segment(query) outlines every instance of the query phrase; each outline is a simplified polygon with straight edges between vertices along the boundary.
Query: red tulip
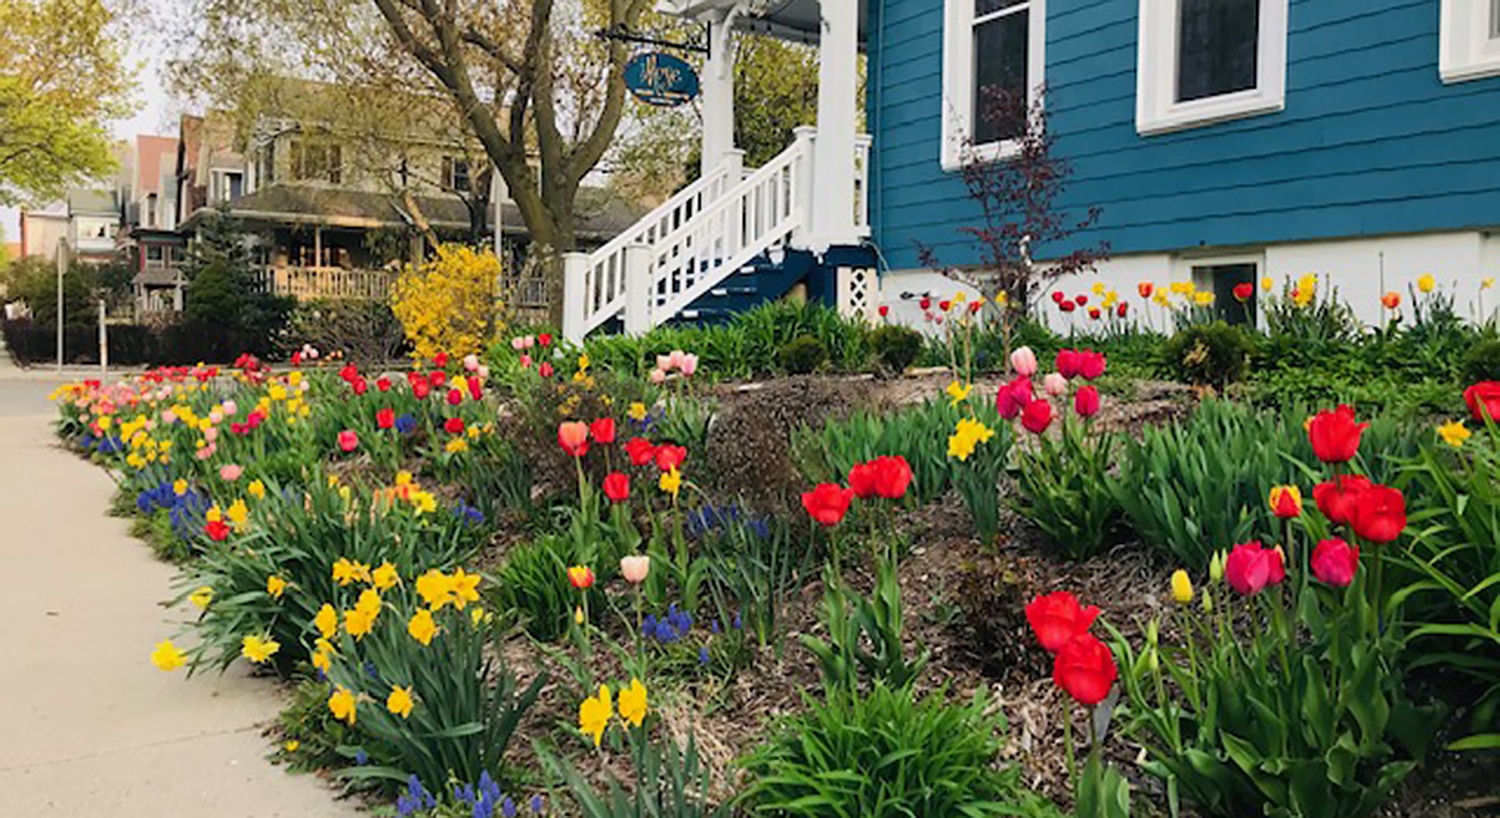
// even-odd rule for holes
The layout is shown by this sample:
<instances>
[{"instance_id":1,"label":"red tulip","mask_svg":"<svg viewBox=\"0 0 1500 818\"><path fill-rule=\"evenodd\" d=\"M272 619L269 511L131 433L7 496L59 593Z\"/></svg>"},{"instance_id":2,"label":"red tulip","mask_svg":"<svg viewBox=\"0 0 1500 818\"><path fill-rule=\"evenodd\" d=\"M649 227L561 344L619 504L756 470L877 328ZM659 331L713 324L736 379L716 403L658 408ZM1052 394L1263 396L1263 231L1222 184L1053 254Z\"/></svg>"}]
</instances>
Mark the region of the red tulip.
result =
<instances>
[{"instance_id":1,"label":"red tulip","mask_svg":"<svg viewBox=\"0 0 1500 818\"><path fill-rule=\"evenodd\" d=\"M876 497L876 484L877 478L875 465L873 461L855 464L848 473L848 481L850 489L856 496L862 499L870 499Z\"/></svg>"},{"instance_id":2,"label":"red tulip","mask_svg":"<svg viewBox=\"0 0 1500 818\"><path fill-rule=\"evenodd\" d=\"M1252 596L1268 586L1277 584L1286 578L1282 552L1276 549L1265 549L1259 541L1236 545L1227 558L1224 565L1225 577L1231 587L1244 596Z\"/></svg>"},{"instance_id":3,"label":"red tulip","mask_svg":"<svg viewBox=\"0 0 1500 818\"><path fill-rule=\"evenodd\" d=\"M1138 285L1138 294L1143 299L1148 299L1152 296L1154 289L1154 285L1150 282L1140 282Z\"/></svg>"},{"instance_id":4,"label":"red tulip","mask_svg":"<svg viewBox=\"0 0 1500 818\"><path fill-rule=\"evenodd\" d=\"M1079 352L1073 349L1060 349L1056 355L1055 360L1055 368L1063 377L1070 380L1079 375L1082 370L1082 358Z\"/></svg>"},{"instance_id":5,"label":"red tulip","mask_svg":"<svg viewBox=\"0 0 1500 818\"><path fill-rule=\"evenodd\" d=\"M1088 303L1089 299L1086 294L1079 294L1074 299L1075 303L1079 306L1084 306Z\"/></svg>"},{"instance_id":6,"label":"red tulip","mask_svg":"<svg viewBox=\"0 0 1500 818\"><path fill-rule=\"evenodd\" d=\"M463 433L465 428L464 422L461 418L455 417L451 417L446 420L444 424L444 430L450 434L456 435Z\"/></svg>"},{"instance_id":7,"label":"red tulip","mask_svg":"<svg viewBox=\"0 0 1500 818\"><path fill-rule=\"evenodd\" d=\"M545 379L552 377L555 371L553 365L549 362L545 361L538 365L537 371L539 376Z\"/></svg>"},{"instance_id":8,"label":"red tulip","mask_svg":"<svg viewBox=\"0 0 1500 818\"><path fill-rule=\"evenodd\" d=\"M1071 313L1076 309L1076 305L1071 300L1064 300L1058 304L1060 310L1065 313Z\"/></svg>"},{"instance_id":9,"label":"red tulip","mask_svg":"<svg viewBox=\"0 0 1500 818\"><path fill-rule=\"evenodd\" d=\"M624 448L633 466L643 466L654 461L656 448L648 439L637 437L627 441Z\"/></svg>"},{"instance_id":10,"label":"red tulip","mask_svg":"<svg viewBox=\"0 0 1500 818\"><path fill-rule=\"evenodd\" d=\"M1094 706L1106 699L1118 676L1117 668L1111 652L1106 645L1090 634L1080 634L1072 639L1057 652L1054 661L1053 679L1055 684L1084 706Z\"/></svg>"},{"instance_id":11,"label":"red tulip","mask_svg":"<svg viewBox=\"0 0 1500 818\"><path fill-rule=\"evenodd\" d=\"M337 440L338 445L341 450L346 453L350 453L356 449L358 445L358 437L355 431L346 429L338 433Z\"/></svg>"},{"instance_id":12,"label":"red tulip","mask_svg":"<svg viewBox=\"0 0 1500 818\"><path fill-rule=\"evenodd\" d=\"M553 340L553 336L549 333L540 333L537 337L538 344L543 347L549 347Z\"/></svg>"},{"instance_id":13,"label":"red tulip","mask_svg":"<svg viewBox=\"0 0 1500 818\"><path fill-rule=\"evenodd\" d=\"M455 389L450 389L446 395L446 401L451 406L458 406L462 404L464 397L462 391Z\"/></svg>"},{"instance_id":14,"label":"red tulip","mask_svg":"<svg viewBox=\"0 0 1500 818\"><path fill-rule=\"evenodd\" d=\"M1064 300L1065 296L1061 291L1054 290L1051 294L1051 297L1054 303L1060 304Z\"/></svg>"},{"instance_id":15,"label":"red tulip","mask_svg":"<svg viewBox=\"0 0 1500 818\"><path fill-rule=\"evenodd\" d=\"M1088 310L1088 314L1091 320L1100 320L1102 313L1098 307L1092 307Z\"/></svg>"},{"instance_id":16,"label":"red tulip","mask_svg":"<svg viewBox=\"0 0 1500 818\"><path fill-rule=\"evenodd\" d=\"M1049 426L1053 416L1052 406L1048 400L1033 400L1021 411L1021 422L1023 427L1032 433L1039 434L1043 433Z\"/></svg>"},{"instance_id":17,"label":"red tulip","mask_svg":"<svg viewBox=\"0 0 1500 818\"><path fill-rule=\"evenodd\" d=\"M446 352L440 351L434 355L432 361L435 367L441 369L447 366L448 360L448 356Z\"/></svg>"},{"instance_id":18,"label":"red tulip","mask_svg":"<svg viewBox=\"0 0 1500 818\"><path fill-rule=\"evenodd\" d=\"M1333 587L1346 587L1352 583L1359 564L1359 550L1342 539L1334 538L1320 541L1315 548L1310 561L1311 572L1320 582Z\"/></svg>"},{"instance_id":19,"label":"red tulip","mask_svg":"<svg viewBox=\"0 0 1500 818\"><path fill-rule=\"evenodd\" d=\"M1000 416L1008 420L1014 420L1034 399L1033 387L1029 377L1020 376L1001 387L997 392L996 407Z\"/></svg>"},{"instance_id":20,"label":"red tulip","mask_svg":"<svg viewBox=\"0 0 1500 818\"><path fill-rule=\"evenodd\" d=\"M950 310L951 306L951 302L948 300L943 300L939 302L939 307L941 311L946 313Z\"/></svg>"},{"instance_id":21,"label":"red tulip","mask_svg":"<svg viewBox=\"0 0 1500 818\"><path fill-rule=\"evenodd\" d=\"M1357 452L1362 432L1369 424L1356 422L1353 408L1347 405L1341 405L1333 410L1325 410L1316 414L1308 424L1308 435L1316 456L1325 463L1342 463L1352 459Z\"/></svg>"},{"instance_id":22,"label":"red tulip","mask_svg":"<svg viewBox=\"0 0 1500 818\"><path fill-rule=\"evenodd\" d=\"M382 376L376 380L376 386L379 391L386 392L390 390L392 386L392 382L388 377Z\"/></svg>"},{"instance_id":23,"label":"red tulip","mask_svg":"<svg viewBox=\"0 0 1500 818\"><path fill-rule=\"evenodd\" d=\"M476 401L480 400L482 393L482 385L479 376L475 375L471 375L467 380L468 389L471 399Z\"/></svg>"},{"instance_id":24,"label":"red tulip","mask_svg":"<svg viewBox=\"0 0 1500 818\"><path fill-rule=\"evenodd\" d=\"M630 486L630 480L626 474L618 472L612 472L604 478L602 484L603 492L609 500L615 503L623 502L629 498Z\"/></svg>"},{"instance_id":25,"label":"red tulip","mask_svg":"<svg viewBox=\"0 0 1500 818\"><path fill-rule=\"evenodd\" d=\"M1235 298L1242 303L1248 302L1254 295L1254 287L1253 283L1247 282L1242 282L1234 286L1232 291Z\"/></svg>"},{"instance_id":26,"label":"red tulip","mask_svg":"<svg viewBox=\"0 0 1500 818\"><path fill-rule=\"evenodd\" d=\"M913 471L904 456L881 456L870 462L875 467L875 493L883 499L899 499L904 497L913 479Z\"/></svg>"},{"instance_id":27,"label":"red tulip","mask_svg":"<svg viewBox=\"0 0 1500 818\"><path fill-rule=\"evenodd\" d=\"M1400 490L1382 485L1374 485L1355 496L1351 509L1349 522L1355 534L1373 543L1387 543L1397 539L1407 524L1404 496Z\"/></svg>"},{"instance_id":28,"label":"red tulip","mask_svg":"<svg viewBox=\"0 0 1500 818\"><path fill-rule=\"evenodd\" d=\"M1087 380L1094 380L1103 374L1107 365L1106 356L1102 353L1089 349L1078 351L1079 370L1078 374Z\"/></svg>"},{"instance_id":29,"label":"red tulip","mask_svg":"<svg viewBox=\"0 0 1500 818\"><path fill-rule=\"evenodd\" d=\"M612 445L616 439L616 424L611 416L597 419L591 423L589 428L590 434L596 442L602 445Z\"/></svg>"},{"instance_id":30,"label":"red tulip","mask_svg":"<svg viewBox=\"0 0 1500 818\"><path fill-rule=\"evenodd\" d=\"M1122 301L1117 306L1116 313L1119 318L1125 318L1127 315L1129 304L1130 303Z\"/></svg>"},{"instance_id":31,"label":"red tulip","mask_svg":"<svg viewBox=\"0 0 1500 818\"><path fill-rule=\"evenodd\" d=\"M347 383L352 383L355 378L358 377L358 368L353 364L347 364L339 370L339 377Z\"/></svg>"},{"instance_id":32,"label":"red tulip","mask_svg":"<svg viewBox=\"0 0 1500 818\"><path fill-rule=\"evenodd\" d=\"M656 447L654 454L654 461L660 471L668 472L675 468L680 469L685 460L688 453L685 447L667 444L663 444Z\"/></svg>"},{"instance_id":33,"label":"red tulip","mask_svg":"<svg viewBox=\"0 0 1500 818\"><path fill-rule=\"evenodd\" d=\"M1078 390L1075 394L1074 407L1077 414L1081 417L1087 418L1097 414L1100 409L1100 397L1096 388L1091 385L1086 385Z\"/></svg>"},{"instance_id":34,"label":"red tulip","mask_svg":"<svg viewBox=\"0 0 1500 818\"><path fill-rule=\"evenodd\" d=\"M411 385L414 397L418 399L426 399L430 393L431 387L429 382L424 378L411 381Z\"/></svg>"},{"instance_id":35,"label":"red tulip","mask_svg":"<svg viewBox=\"0 0 1500 818\"><path fill-rule=\"evenodd\" d=\"M852 490L830 483L824 483L807 492L802 493L801 498L803 506L812 519L826 527L831 527L842 521L854 496Z\"/></svg>"},{"instance_id":36,"label":"red tulip","mask_svg":"<svg viewBox=\"0 0 1500 818\"><path fill-rule=\"evenodd\" d=\"M1486 415L1500 423L1500 382L1492 381L1482 381L1469 386L1464 393L1464 399L1474 419L1484 421Z\"/></svg>"},{"instance_id":37,"label":"red tulip","mask_svg":"<svg viewBox=\"0 0 1500 818\"><path fill-rule=\"evenodd\" d=\"M442 387L446 382L447 376L446 372L442 370L437 370L430 373L429 378L431 383L434 388Z\"/></svg>"},{"instance_id":38,"label":"red tulip","mask_svg":"<svg viewBox=\"0 0 1500 818\"><path fill-rule=\"evenodd\" d=\"M393 410L389 408L385 408L376 411L376 422L379 429L386 430L394 427L395 414Z\"/></svg>"},{"instance_id":39,"label":"red tulip","mask_svg":"<svg viewBox=\"0 0 1500 818\"><path fill-rule=\"evenodd\" d=\"M575 457L582 457L587 453L589 446L589 433L588 426L580 421L560 423L557 432L557 439L560 446L569 454Z\"/></svg>"},{"instance_id":40,"label":"red tulip","mask_svg":"<svg viewBox=\"0 0 1500 818\"><path fill-rule=\"evenodd\" d=\"M931 297L924 297L919 301L919 305L922 310L925 311L929 310L932 304Z\"/></svg>"},{"instance_id":41,"label":"red tulip","mask_svg":"<svg viewBox=\"0 0 1500 818\"><path fill-rule=\"evenodd\" d=\"M219 542L226 540L230 532L229 526L221 520L212 520L205 523L204 532L212 541Z\"/></svg>"},{"instance_id":42,"label":"red tulip","mask_svg":"<svg viewBox=\"0 0 1500 818\"><path fill-rule=\"evenodd\" d=\"M1350 522L1351 510L1358 495L1374 485L1365 476L1353 474L1338 475L1335 481L1320 483L1313 488L1313 498L1320 511L1330 522L1346 524Z\"/></svg>"},{"instance_id":43,"label":"red tulip","mask_svg":"<svg viewBox=\"0 0 1500 818\"><path fill-rule=\"evenodd\" d=\"M889 312L889 305L881 305L878 309L879 315L883 318L888 316Z\"/></svg>"},{"instance_id":44,"label":"red tulip","mask_svg":"<svg viewBox=\"0 0 1500 818\"><path fill-rule=\"evenodd\" d=\"M1082 606L1074 594L1065 590L1036 597L1025 609L1026 618L1042 646L1050 652L1055 653L1076 636L1086 633L1101 611L1095 606Z\"/></svg>"},{"instance_id":45,"label":"red tulip","mask_svg":"<svg viewBox=\"0 0 1500 818\"><path fill-rule=\"evenodd\" d=\"M352 390L355 395L362 396L368 391L368 385L366 381L363 377L356 377L350 384Z\"/></svg>"}]
</instances>

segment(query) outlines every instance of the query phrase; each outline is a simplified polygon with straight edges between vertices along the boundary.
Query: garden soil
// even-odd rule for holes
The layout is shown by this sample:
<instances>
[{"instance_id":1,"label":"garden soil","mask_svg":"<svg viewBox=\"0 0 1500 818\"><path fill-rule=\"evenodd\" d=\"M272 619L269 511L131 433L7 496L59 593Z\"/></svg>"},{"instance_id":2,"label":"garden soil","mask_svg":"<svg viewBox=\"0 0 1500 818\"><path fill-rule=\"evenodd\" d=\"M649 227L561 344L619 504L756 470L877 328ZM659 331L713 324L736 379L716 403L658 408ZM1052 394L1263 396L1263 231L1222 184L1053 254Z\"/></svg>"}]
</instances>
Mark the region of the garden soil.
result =
<instances>
[{"instance_id":1,"label":"garden soil","mask_svg":"<svg viewBox=\"0 0 1500 818\"><path fill-rule=\"evenodd\" d=\"M281 705L277 684L234 667L222 677L210 671L184 681L183 672L162 673L148 659L154 644L175 632L180 613L165 609L173 568L156 560L146 545L128 536L126 520L106 516L114 488L106 472L55 446L49 425L54 413L45 397L54 384L13 371L0 376L0 559L6 567L0 607L0 818L105 815L115 818L349 816L357 812L314 776L290 777L263 758L271 748L263 730Z\"/></svg>"}]
</instances>

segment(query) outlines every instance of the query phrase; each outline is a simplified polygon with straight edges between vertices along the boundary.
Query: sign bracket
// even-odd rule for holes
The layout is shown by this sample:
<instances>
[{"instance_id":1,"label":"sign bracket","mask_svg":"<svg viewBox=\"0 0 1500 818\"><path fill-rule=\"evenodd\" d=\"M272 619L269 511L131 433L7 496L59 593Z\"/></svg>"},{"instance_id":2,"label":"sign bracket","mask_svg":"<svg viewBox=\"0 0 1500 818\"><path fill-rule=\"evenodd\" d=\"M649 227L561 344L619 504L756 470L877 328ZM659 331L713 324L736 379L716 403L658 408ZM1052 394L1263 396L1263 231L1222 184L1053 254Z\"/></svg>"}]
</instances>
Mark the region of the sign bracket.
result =
<instances>
[{"instance_id":1,"label":"sign bracket","mask_svg":"<svg viewBox=\"0 0 1500 818\"><path fill-rule=\"evenodd\" d=\"M595 36L608 40L645 45L705 55L710 53L710 48L704 43L709 39L708 34L709 26L705 23L705 36L700 40L682 43L649 36L633 30L623 24L616 25L596 31Z\"/></svg>"}]
</instances>

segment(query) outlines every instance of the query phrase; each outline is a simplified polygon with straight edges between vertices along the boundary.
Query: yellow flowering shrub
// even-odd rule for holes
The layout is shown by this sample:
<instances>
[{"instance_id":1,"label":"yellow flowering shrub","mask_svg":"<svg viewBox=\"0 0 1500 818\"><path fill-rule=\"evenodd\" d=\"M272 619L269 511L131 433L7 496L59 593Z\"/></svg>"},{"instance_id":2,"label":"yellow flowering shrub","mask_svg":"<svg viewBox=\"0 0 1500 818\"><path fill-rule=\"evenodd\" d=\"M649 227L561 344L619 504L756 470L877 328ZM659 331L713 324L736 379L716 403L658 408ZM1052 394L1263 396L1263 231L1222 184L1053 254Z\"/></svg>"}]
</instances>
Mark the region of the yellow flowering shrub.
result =
<instances>
[{"instance_id":1,"label":"yellow flowering shrub","mask_svg":"<svg viewBox=\"0 0 1500 818\"><path fill-rule=\"evenodd\" d=\"M419 265L408 265L391 287L391 307L413 347L414 358L430 359L440 352L458 356L484 351L497 337L502 328L499 313L502 306L497 296L502 269L499 259L490 251L477 251L461 245L444 245L438 249L437 256Z\"/></svg>"}]
</instances>

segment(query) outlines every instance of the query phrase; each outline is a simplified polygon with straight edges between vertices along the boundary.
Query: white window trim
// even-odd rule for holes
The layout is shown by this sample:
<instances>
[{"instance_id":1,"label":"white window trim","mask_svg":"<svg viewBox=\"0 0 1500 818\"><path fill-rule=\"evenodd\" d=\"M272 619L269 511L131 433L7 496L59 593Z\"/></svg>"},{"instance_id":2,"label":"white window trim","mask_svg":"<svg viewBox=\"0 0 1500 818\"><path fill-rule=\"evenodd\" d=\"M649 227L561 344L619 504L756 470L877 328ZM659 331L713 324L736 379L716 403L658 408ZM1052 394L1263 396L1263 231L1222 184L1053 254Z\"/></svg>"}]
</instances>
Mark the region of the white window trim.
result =
<instances>
[{"instance_id":1,"label":"white window trim","mask_svg":"<svg viewBox=\"0 0 1500 818\"><path fill-rule=\"evenodd\" d=\"M1178 14L1181 0L1139 0L1137 99L1136 124L1140 135L1165 133L1234 119L1282 111L1285 107L1288 17L1288 0L1260 0L1256 88L1187 102L1176 102Z\"/></svg>"},{"instance_id":2,"label":"white window trim","mask_svg":"<svg viewBox=\"0 0 1500 818\"><path fill-rule=\"evenodd\" d=\"M973 133L974 87L973 18L974 0L944 0L945 10L941 106L942 104L940 161L943 171L958 171L968 164L998 161L1015 155L1020 150L1017 140L1007 140L969 147L965 141ZM1047 15L1046 0L1028 0L1028 101L1034 105L1038 100L1045 75L1046 19Z\"/></svg>"},{"instance_id":3,"label":"white window trim","mask_svg":"<svg viewBox=\"0 0 1500 818\"><path fill-rule=\"evenodd\" d=\"M1493 7L1491 0L1442 0L1440 18L1439 73L1443 83L1453 83L1500 75L1500 37L1493 36L1496 21L1491 19Z\"/></svg>"}]
</instances>

